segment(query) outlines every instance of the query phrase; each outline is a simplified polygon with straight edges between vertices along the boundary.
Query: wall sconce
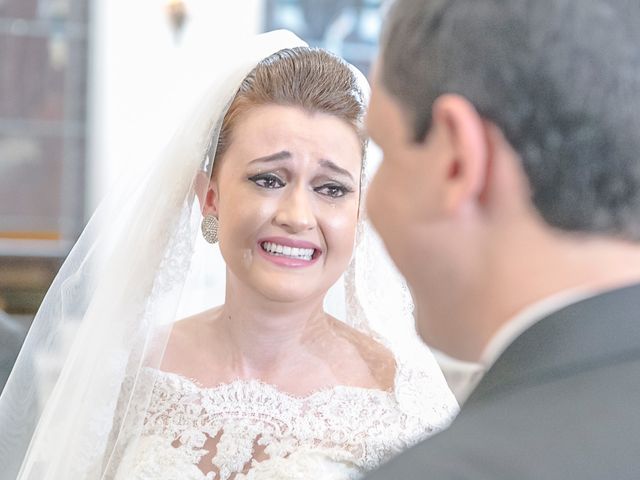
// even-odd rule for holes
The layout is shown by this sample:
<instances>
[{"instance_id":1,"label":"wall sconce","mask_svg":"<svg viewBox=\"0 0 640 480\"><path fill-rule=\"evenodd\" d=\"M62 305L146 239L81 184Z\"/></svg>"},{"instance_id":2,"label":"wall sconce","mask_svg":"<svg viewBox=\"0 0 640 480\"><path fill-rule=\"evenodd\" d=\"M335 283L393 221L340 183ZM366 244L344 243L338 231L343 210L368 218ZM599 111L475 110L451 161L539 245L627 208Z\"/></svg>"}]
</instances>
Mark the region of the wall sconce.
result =
<instances>
[{"instance_id":1,"label":"wall sconce","mask_svg":"<svg viewBox=\"0 0 640 480\"><path fill-rule=\"evenodd\" d=\"M166 5L166 10L169 18L169 22L174 35L175 40L178 41L182 33L187 16L187 9L184 0L167 0Z\"/></svg>"}]
</instances>

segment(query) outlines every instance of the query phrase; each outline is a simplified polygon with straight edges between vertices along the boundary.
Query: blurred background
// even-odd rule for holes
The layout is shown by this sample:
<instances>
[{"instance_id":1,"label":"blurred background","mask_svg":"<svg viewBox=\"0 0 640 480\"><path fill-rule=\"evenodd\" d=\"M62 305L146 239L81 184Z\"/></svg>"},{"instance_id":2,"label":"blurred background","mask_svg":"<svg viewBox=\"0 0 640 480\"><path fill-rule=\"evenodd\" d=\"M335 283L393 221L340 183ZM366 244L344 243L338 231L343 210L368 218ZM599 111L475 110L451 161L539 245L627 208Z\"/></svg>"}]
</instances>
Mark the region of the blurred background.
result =
<instances>
[{"instance_id":1,"label":"blurred background","mask_svg":"<svg viewBox=\"0 0 640 480\"><path fill-rule=\"evenodd\" d=\"M147 162L157 154L207 78L200 73L215 66L216 52L249 35L279 28L289 28L313 46L323 46L347 59L367 74L375 52L381 21L379 0L0 0L0 390L32 319L55 274L103 195L132 162Z\"/></svg>"}]
</instances>

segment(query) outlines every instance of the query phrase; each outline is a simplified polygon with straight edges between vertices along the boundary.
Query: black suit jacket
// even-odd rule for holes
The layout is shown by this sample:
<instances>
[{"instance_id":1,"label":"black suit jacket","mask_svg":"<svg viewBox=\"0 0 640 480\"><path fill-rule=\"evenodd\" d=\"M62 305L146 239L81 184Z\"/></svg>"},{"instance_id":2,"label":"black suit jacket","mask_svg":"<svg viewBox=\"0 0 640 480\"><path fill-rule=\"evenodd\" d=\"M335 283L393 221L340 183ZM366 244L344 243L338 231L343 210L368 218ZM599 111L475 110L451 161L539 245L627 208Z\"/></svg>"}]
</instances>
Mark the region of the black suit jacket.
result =
<instances>
[{"instance_id":1,"label":"black suit jacket","mask_svg":"<svg viewBox=\"0 0 640 480\"><path fill-rule=\"evenodd\" d=\"M450 428L410 449L365 478L369 480L392 479L457 479L492 480L592 479L596 480L640 479L640 284L602 294L571 305L544 318L522 334L506 349L470 396Z\"/></svg>"}]
</instances>

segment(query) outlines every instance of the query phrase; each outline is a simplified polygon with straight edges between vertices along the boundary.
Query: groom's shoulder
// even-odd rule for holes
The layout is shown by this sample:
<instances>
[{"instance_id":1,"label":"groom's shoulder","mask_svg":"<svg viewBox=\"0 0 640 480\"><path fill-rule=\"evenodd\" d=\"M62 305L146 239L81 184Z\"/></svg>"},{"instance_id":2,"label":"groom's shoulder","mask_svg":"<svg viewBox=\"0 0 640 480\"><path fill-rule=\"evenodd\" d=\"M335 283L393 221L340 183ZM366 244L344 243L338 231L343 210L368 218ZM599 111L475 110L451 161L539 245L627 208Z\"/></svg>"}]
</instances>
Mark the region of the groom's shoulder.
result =
<instances>
[{"instance_id":1,"label":"groom's shoulder","mask_svg":"<svg viewBox=\"0 0 640 480\"><path fill-rule=\"evenodd\" d=\"M525 451L521 435L522 426L515 423L510 427L506 427L506 418L511 417L518 408L499 418L498 413L498 403L477 408L463 409L447 430L443 431L400 454L369 477L366 480L398 479L407 480L429 479L450 480L485 480L510 479L527 480L538 476L529 477L521 473L530 469L522 463L530 456L531 451ZM503 408L510 408L501 402Z\"/></svg>"},{"instance_id":2,"label":"groom's shoulder","mask_svg":"<svg viewBox=\"0 0 640 480\"><path fill-rule=\"evenodd\" d=\"M391 479L471 479L478 480L517 479L521 480L536 479L597 478L636 479L640 470L640 461L637 455L637 446L640 442L640 413L636 407L640 399L640 382L636 380L640 371L640 359L626 361L504 392L483 400L470 402L461 412L448 429L428 439L400 455L366 479L372 480Z\"/></svg>"}]
</instances>

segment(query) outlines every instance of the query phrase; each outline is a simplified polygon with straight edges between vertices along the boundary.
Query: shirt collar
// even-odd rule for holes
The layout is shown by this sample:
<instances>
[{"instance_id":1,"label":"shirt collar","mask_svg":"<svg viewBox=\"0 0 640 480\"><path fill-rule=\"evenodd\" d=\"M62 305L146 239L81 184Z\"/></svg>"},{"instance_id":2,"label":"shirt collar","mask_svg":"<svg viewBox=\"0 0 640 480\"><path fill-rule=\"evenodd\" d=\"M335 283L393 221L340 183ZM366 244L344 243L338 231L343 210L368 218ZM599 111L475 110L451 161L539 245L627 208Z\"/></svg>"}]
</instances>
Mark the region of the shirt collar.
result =
<instances>
[{"instance_id":1,"label":"shirt collar","mask_svg":"<svg viewBox=\"0 0 640 480\"><path fill-rule=\"evenodd\" d=\"M583 288L575 288L559 292L544 298L524 308L507 322L495 333L486 346L478 362L466 362L450 356L431 348L452 390L461 405L465 401L481 380L485 373L516 338L537 322L554 312L579 301L594 295L593 291Z\"/></svg>"},{"instance_id":2,"label":"shirt collar","mask_svg":"<svg viewBox=\"0 0 640 480\"><path fill-rule=\"evenodd\" d=\"M594 295L593 291L583 288L572 288L574 289L565 290L554 294L527 306L506 323L495 333L486 346L480 358L480 364L484 366L485 371L489 369L498 358L515 339L534 324L552 313L560 310L565 307Z\"/></svg>"}]
</instances>

